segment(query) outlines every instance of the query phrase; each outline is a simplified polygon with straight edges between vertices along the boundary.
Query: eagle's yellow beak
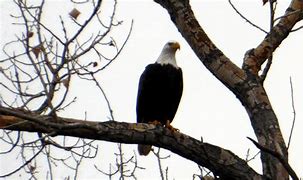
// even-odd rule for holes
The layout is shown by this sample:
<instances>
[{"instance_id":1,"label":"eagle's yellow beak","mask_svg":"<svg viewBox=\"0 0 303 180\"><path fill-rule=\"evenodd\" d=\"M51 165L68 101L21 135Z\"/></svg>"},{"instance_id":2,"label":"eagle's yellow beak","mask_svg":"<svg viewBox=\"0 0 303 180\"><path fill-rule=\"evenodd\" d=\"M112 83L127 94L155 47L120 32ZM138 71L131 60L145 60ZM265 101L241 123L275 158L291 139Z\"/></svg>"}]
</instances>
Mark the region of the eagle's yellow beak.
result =
<instances>
[{"instance_id":1,"label":"eagle's yellow beak","mask_svg":"<svg viewBox=\"0 0 303 180\"><path fill-rule=\"evenodd\" d=\"M180 49L180 44L177 42L176 42L172 44L172 48L177 49L175 50Z\"/></svg>"}]
</instances>

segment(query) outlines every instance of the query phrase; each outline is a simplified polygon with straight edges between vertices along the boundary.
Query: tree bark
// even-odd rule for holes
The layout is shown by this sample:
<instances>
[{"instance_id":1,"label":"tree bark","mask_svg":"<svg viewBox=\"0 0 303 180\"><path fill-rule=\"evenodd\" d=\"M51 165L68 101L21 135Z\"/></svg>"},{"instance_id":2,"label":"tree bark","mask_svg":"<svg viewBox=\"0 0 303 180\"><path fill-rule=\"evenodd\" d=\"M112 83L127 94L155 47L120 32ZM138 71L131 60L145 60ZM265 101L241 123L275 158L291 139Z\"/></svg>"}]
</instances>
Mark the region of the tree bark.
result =
<instances>
[{"instance_id":1,"label":"tree bark","mask_svg":"<svg viewBox=\"0 0 303 180\"><path fill-rule=\"evenodd\" d=\"M242 68L238 67L219 50L212 42L202 28L195 17L188 0L153 0L166 8L175 25L196 54L209 71L223 83L228 89L232 91L241 102L245 108L248 114L259 144L265 149L269 149L278 154L287 161L288 157L287 150L279 125L278 120L271 105L262 81L258 74L262 65L266 60L288 35L295 24L303 18L303 2L298 0L293 0L290 5L285 14L264 39L255 49L249 50L244 58ZM97 122L80 120L51 116L43 116L10 108L5 108L0 106L0 129L45 133L54 136L68 136L91 139L133 144L149 144L167 149L202 166L206 167L222 179L288 179L288 173L278 159L271 154L265 151L261 151L261 156L263 171L263 176L256 173L245 161L226 149L200 141L179 132L171 132L165 128L153 125L109 121L105 122Z\"/></svg>"},{"instance_id":2,"label":"tree bark","mask_svg":"<svg viewBox=\"0 0 303 180\"><path fill-rule=\"evenodd\" d=\"M90 139L133 144L149 144L164 148L169 150L200 165L208 168L222 179L257 180L262 179L262 176L255 172L245 161L234 154L230 151L195 139L179 132L173 132L163 127L150 124L132 123L118 122L114 121L100 122L86 121L67 118L36 115L6 108L0 107L0 128L9 130L35 132L50 134L53 136L69 136Z\"/></svg>"},{"instance_id":3,"label":"tree bark","mask_svg":"<svg viewBox=\"0 0 303 180\"><path fill-rule=\"evenodd\" d=\"M282 18L279 22L265 38L256 49L252 49L246 54L242 68L238 67L219 50L212 42L204 31L195 17L188 0L153 0L167 10L171 19L179 31L191 47L201 61L211 73L236 95L245 108L248 114L259 144L280 154L287 160L288 156L287 150L279 125L278 120L271 105L265 90L258 74L262 65L266 60L288 35L295 24L302 19L303 2L298 0L293 0ZM261 157L264 176L270 179L289 179L288 173L278 159L265 152L261 152Z\"/></svg>"}]
</instances>

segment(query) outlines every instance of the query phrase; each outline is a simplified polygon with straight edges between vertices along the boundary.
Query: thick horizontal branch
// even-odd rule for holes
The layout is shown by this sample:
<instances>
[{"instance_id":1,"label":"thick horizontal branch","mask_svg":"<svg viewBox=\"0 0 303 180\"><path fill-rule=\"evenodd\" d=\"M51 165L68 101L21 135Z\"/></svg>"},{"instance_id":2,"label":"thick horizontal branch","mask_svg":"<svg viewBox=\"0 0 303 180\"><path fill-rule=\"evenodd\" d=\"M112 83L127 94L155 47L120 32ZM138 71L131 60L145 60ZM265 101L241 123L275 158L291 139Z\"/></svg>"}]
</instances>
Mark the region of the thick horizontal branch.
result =
<instances>
[{"instance_id":1,"label":"thick horizontal branch","mask_svg":"<svg viewBox=\"0 0 303 180\"><path fill-rule=\"evenodd\" d=\"M149 144L167 149L185 158L195 162L200 165L206 167L224 179L261 179L263 178L251 168L248 165L245 161L228 150L206 143L200 141L179 132L174 132L162 127L149 124L117 122L113 121L100 122L86 121L67 118L58 117L55 119L49 116L36 116L32 114L21 112L6 108L0 107L0 128L9 130L35 132L46 133L52 133L58 135L77 137L98 140L131 144Z\"/></svg>"}]
</instances>

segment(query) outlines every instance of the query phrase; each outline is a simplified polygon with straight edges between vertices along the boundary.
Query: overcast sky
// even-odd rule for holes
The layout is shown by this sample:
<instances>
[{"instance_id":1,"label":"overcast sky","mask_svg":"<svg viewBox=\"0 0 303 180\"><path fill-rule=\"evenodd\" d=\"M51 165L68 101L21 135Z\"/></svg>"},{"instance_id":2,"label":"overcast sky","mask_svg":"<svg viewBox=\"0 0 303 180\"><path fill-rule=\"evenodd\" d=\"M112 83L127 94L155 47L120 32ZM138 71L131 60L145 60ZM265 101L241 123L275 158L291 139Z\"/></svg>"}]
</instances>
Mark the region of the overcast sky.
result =
<instances>
[{"instance_id":1,"label":"overcast sky","mask_svg":"<svg viewBox=\"0 0 303 180\"><path fill-rule=\"evenodd\" d=\"M255 138L248 116L244 108L234 95L211 74L202 64L182 37L170 19L165 9L150 0L119 0L117 10L117 20L123 20L123 24L114 31L113 36L120 42L124 39L132 20L134 20L133 31L125 49L116 61L105 71L99 74L99 79L107 94L113 108L116 121L135 122L136 118L135 112L137 89L139 77L147 64L155 62L164 44L170 40L177 40L181 45L181 49L177 54L177 64L183 68L184 82L184 93L176 116L172 125L184 133L198 139L202 137L204 141L230 150L244 159L249 148L252 156L258 151L246 137ZM291 164L300 177L303 177L303 163L302 159L303 145L302 139L303 133L303 124L302 120L303 112L302 55L303 30L290 34L274 54L273 65L265 82L265 86L280 123L284 138L287 143L293 116L293 111L291 105L289 77L292 77L297 118L291 145L289 151L289 159ZM246 51L257 46L266 35L250 25L232 10L227 1L197 0L191 3L195 14L201 25L212 40L235 64L241 66L244 55ZM103 100L95 98L94 94L99 93L96 88L87 88L86 84L75 81L72 86L77 87L74 92L79 98L71 111L64 112L65 116L76 118L84 118L84 111L88 111L88 120L106 120L108 113ZM268 6L262 6L261 0L247 1L233 0L243 14L256 24L267 30L269 26L269 20ZM191 179L193 173L198 172L197 166L189 161L164 150L164 155L172 155L169 159L163 160L164 166L169 166L169 179ZM0 5L1 17L1 46L7 41L14 37L12 26L9 19L9 1L1 1ZM159 177L156 159L152 154L147 157L140 157L139 161L147 170L138 172L139 179L153 179ZM107 171L109 161L114 164L113 151L117 151L115 144L105 143L100 147L99 159L93 162ZM61 23L55 23L59 16L55 13L69 12L72 8L77 7L81 12L85 12L84 8L76 6L72 7L63 5L58 6L58 1L50 1L46 13L52 14L51 19L55 26ZM86 168L93 168L89 160L81 170L80 177L86 177L93 178L99 175L95 172L89 175L84 173ZM277 12L278 16L282 15L289 2L279 0ZM254 169L260 172L259 157L250 163ZM124 145L124 150L131 153L138 147L134 145ZM3 166L3 161L0 161L0 171L7 168ZM0 58L4 57L1 51Z\"/></svg>"}]
</instances>

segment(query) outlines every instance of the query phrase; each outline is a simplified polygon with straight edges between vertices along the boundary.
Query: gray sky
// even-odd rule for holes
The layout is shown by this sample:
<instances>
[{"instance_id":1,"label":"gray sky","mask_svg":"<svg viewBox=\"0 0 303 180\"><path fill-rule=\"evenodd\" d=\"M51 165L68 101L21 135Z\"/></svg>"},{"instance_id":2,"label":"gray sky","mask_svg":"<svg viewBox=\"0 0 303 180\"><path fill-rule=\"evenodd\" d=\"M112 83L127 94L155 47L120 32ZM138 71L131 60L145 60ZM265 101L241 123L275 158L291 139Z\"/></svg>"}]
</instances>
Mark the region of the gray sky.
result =
<instances>
[{"instance_id":1,"label":"gray sky","mask_svg":"<svg viewBox=\"0 0 303 180\"><path fill-rule=\"evenodd\" d=\"M113 107L116 121L136 122L135 110L138 79L147 64L155 62L164 44L169 40L176 40L180 42L182 48L177 54L177 63L183 68L184 82L184 93L176 117L173 122L174 126L184 133L198 139L202 137L204 141L230 150L244 159L249 148L252 156L258 151L246 137L256 138L255 137L245 110L235 96L226 88L203 66L170 20L166 10L151 0L134 1L128 0L122 0L118 2L117 15L117 20L123 20L123 24L114 31L113 35L119 42L124 39L133 19L134 23L132 34L125 48L119 58L106 70L99 74L100 81L104 88ZM291 164L301 178L303 174L303 163L302 159L303 145L302 139L303 133L302 111L303 103L303 86L301 78L303 74L301 68L303 64L301 55L303 38L301 30L290 35L275 52L273 64L266 81L265 86L279 121L286 143L287 143L293 116L293 111L291 106L289 76L293 82L297 119L291 146L289 150L289 159ZM266 35L250 25L242 19L233 11L227 1L197 0L191 3L196 16L203 28L216 45L236 64L241 66L244 55L246 51L257 46ZM74 92L79 98L77 103L63 115L75 118L83 118L86 110L90 120L106 120L108 113L104 104L104 100L94 96L98 91L93 88L87 88L87 84L93 87L92 83L86 84L82 81L74 81L71 85L77 87ZM193 173L198 172L197 166L191 162L169 152L163 150L164 155L172 155L169 159L163 161L164 165L169 167L169 179L191 179ZM251 21L265 29L269 28L268 7L262 5L261 1L234 1L237 6ZM153 179L159 177L156 159L153 155L146 157L139 157L139 163L148 170L138 172L139 179ZM14 36L8 16L8 1L1 2L1 44ZM98 158L93 162L107 171L109 161L114 163L113 151L117 151L115 144L103 143ZM45 13L55 14L59 12L69 12L73 7L62 5L58 6L55 0L51 2ZM97 174L84 174L86 167L93 168L88 160L81 170L80 177L88 177L93 179ZM288 4L281 0L278 4L277 16L282 15ZM259 158L249 162L254 169L260 172ZM124 150L131 153L136 149L137 145L124 145ZM56 16L48 21L56 26ZM6 169L0 160L0 169ZM85 9L78 7L81 12L85 15Z\"/></svg>"}]
</instances>

